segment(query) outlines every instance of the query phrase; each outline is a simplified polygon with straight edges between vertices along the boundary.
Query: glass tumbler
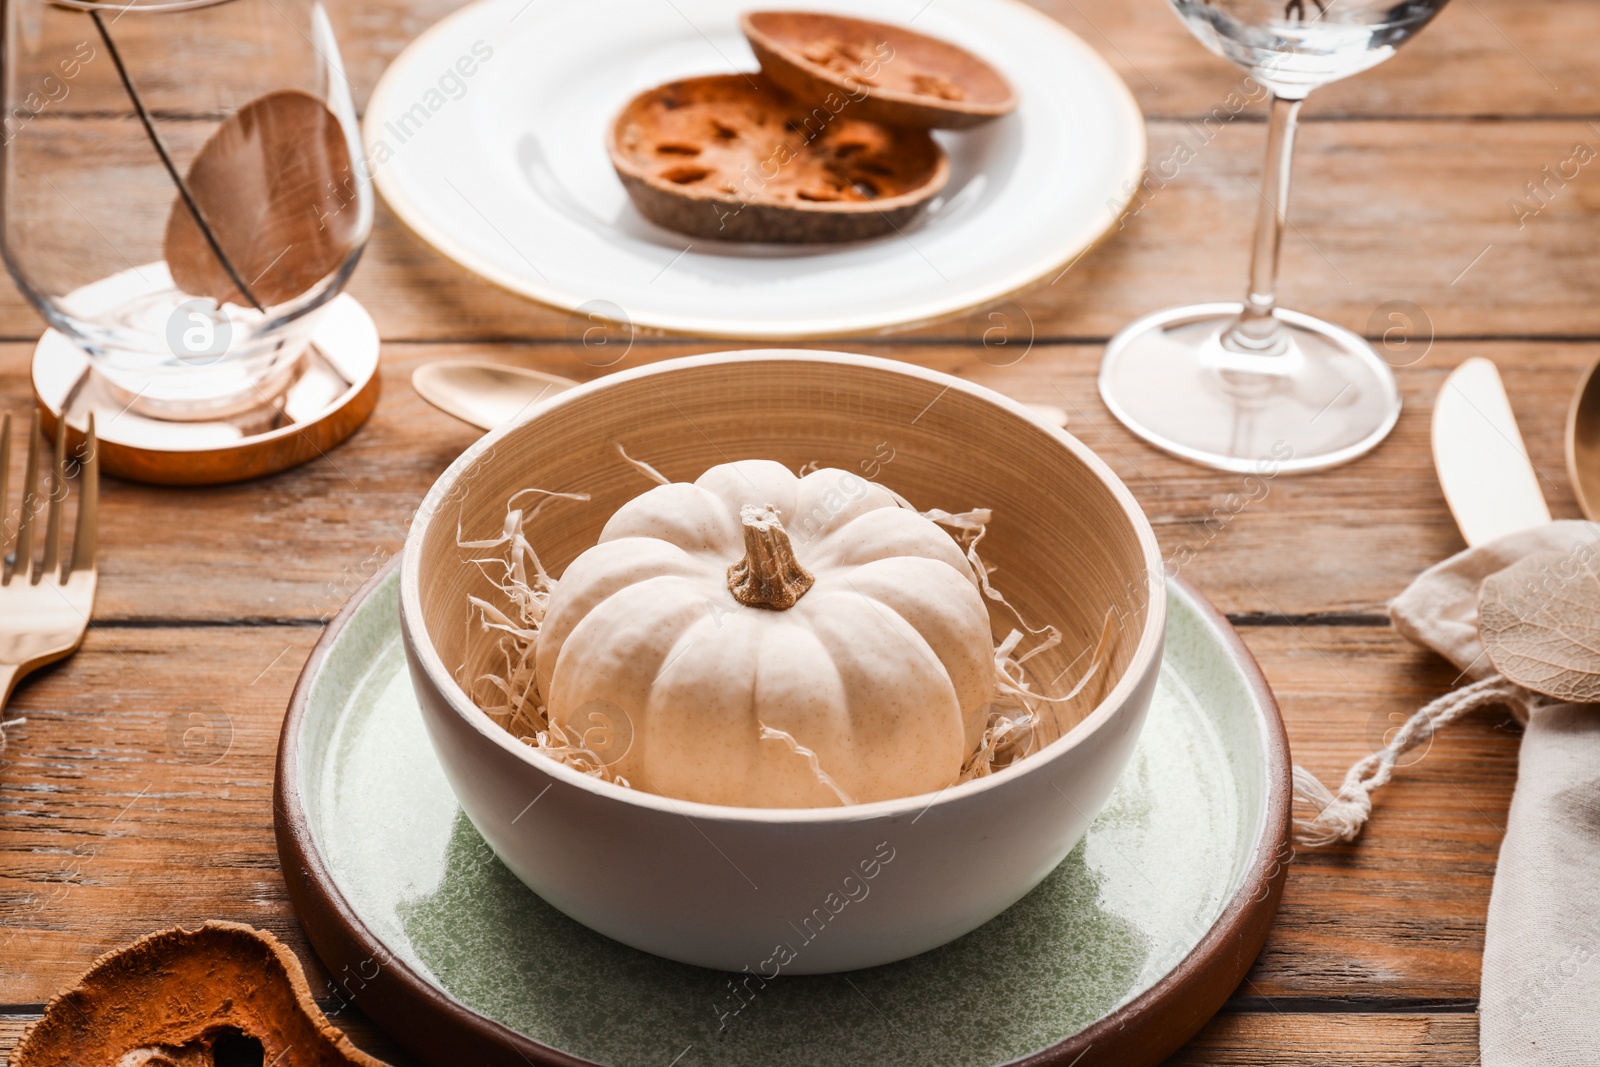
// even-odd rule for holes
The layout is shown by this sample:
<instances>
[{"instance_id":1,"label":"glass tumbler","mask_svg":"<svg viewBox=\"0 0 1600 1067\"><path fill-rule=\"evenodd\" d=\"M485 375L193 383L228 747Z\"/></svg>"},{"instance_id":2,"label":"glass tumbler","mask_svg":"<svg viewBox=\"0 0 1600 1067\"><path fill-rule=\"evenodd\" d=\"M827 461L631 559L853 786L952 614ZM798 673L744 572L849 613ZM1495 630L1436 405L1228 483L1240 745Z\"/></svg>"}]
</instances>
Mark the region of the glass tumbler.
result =
<instances>
[{"instance_id":1,"label":"glass tumbler","mask_svg":"<svg viewBox=\"0 0 1600 1067\"><path fill-rule=\"evenodd\" d=\"M118 4L63 0L0 0L4 7L4 112L0 143L0 247L8 272L50 325L78 344L114 395L145 417L177 421L222 419L273 405L294 379L321 311L337 296L358 261L372 226L372 197L351 96L328 15L317 0L141 0Z\"/></svg>"}]
</instances>

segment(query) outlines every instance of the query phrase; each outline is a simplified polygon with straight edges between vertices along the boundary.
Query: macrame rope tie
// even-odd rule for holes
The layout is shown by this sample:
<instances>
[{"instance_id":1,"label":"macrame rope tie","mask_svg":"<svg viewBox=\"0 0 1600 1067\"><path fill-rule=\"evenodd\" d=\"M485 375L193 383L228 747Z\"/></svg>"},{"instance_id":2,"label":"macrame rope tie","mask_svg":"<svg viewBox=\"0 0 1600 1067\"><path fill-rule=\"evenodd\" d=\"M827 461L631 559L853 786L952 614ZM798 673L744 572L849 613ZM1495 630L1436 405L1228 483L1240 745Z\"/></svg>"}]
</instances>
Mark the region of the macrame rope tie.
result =
<instances>
[{"instance_id":1,"label":"macrame rope tie","mask_svg":"<svg viewBox=\"0 0 1600 1067\"><path fill-rule=\"evenodd\" d=\"M1459 718L1479 708L1500 704L1530 711L1540 698L1498 674L1447 693L1416 711L1385 746L1352 765L1336 795L1311 773L1299 766L1292 767L1294 799L1318 811L1314 818L1293 820L1297 845L1315 847L1355 841L1372 813L1372 793L1390 781L1397 762L1402 756L1430 741L1435 734Z\"/></svg>"}]
</instances>

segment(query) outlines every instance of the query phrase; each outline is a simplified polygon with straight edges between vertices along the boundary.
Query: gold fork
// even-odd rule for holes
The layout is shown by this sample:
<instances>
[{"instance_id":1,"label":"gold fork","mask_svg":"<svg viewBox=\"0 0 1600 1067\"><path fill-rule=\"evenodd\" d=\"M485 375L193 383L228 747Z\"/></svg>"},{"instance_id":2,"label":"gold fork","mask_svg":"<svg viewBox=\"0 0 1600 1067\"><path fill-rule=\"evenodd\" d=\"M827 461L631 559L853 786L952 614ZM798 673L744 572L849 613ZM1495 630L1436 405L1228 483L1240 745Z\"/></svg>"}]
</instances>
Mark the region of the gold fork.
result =
<instances>
[{"instance_id":1,"label":"gold fork","mask_svg":"<svg viewBox=\"0 0 1600 1067\"><path fill-rule=\"evenodd\" d=\"M0 572L0 714L21 677L71 654L82 642L92 609L97 584L96 551L99 478L96 438L91 414L82 453L78 512L70 562L61 552L67 492L68 470L64 416L58 419L51 464L44 495L40 494L40 419L36 410L31 419L20 515L17 521L14 557ZM7 508L12 418L8 413L0 423L0 514L9 528L12 516ZM43 560L35 560L35 531L39 515L48 505ZM10 540L10 529L0 532L0 552ZM0 751L4 750L4 731L0 723Z\"/></svg>"}]
</instances>

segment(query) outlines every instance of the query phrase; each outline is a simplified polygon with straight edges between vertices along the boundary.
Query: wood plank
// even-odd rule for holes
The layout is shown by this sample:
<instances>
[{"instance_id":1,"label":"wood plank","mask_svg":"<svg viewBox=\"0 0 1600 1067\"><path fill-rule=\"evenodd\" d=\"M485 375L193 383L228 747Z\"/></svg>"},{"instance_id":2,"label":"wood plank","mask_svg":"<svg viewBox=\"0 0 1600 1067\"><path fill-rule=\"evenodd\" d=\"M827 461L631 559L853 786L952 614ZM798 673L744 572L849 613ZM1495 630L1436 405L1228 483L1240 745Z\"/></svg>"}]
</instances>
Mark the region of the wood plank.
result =
<instances>
[{"instance_id":1,"label":"wood plank","mask_svg":"<svg viewBox=\"0 0 1600 1067\"><path fill-rule=\"evenodd\" d=\"M1318 91L1311 106L1318 115L1418 116L1598 114L1600 110L1600 79L1575 42L1600 35L1600 11L1584 0L1548 0L1535 4L1510 0L1475 0L1452 4L1394 59L1371 71ZM1163 3L1130 4L1123 0L1027 0L1066 25L1104 55L1128 85L1148 114L1193 117L1208 113L1242 77L1240 70L1207 52ZM331 11L360 104L390 61L414 35L457 8L460 0L412 0L404 4L378 3L340 6Z\"/></svg>"},{"instance_id":2,"label":"wood plank","mask_svg":"<svg viewBox=\"0 0 1600 1067\"><path fill-rule=\"evenodd\" d=\"M316 990L327 982L312 961L277 870L269 799L277 733L289 691L317 631L308 627L97 628L75 658L21 690L11 712L29 721L10 730L11 744L0 766L0 959L0 1004L41 1003L101 953L156 928L218 917L272 930L301 952ZM1238 994L1251 1005L1289 1011L1299 1002L1473 1001L1492 871L1515 771L1517 737L1496 714L1484 714L1456 726L1381 794L1368 836L1358 845L1298 855L1290 869L1281 917L1260 962ZM1243 630L1281 699L1297 760L1332 781L1407 713L1450 686L1453 671L1382 628L1341 626L1267 626Z\"/></svg>"},{"instance_id":3,"label":"wood plank","mask_svg":"<svg viewBox=\"0 0 1600 1067\"><path fill-rule=\"evenodd\" d=\"M1164 1067L1282 1067L1287 1063L1312 1067L1473 1067L1477 1061L1477 1015L1463 1014L1305 1014L1264 1012L1242 1013L1225 1011L1210 1022L1184 1049L1165 1062ZM357 1046L395 1067L420 1067L420 1062L409 1055L353 1009L332 1019ZM0 1015L0 1067L5 1067L10 1053L38 1015Z\"/></svg>"},{"instance_id":4,"label":"wood plank","mask_svg":"<svg viewBox=\"0 0 1600 1067\"><path fill-rule=\"evenodd\" d=\"M1348 1000L1372 1005L1403 1000L1474 1002L1477 998L1485 916L1514 780L1520 731L1505 712L1493 708L1453 726L1427 749L1409 756L1391 784L1376 796L1373 818L1364 837L1353 845L1297 851L1276 926L1255 968L1236 996L1291 1012L1295 1000ZM1418 708L1455 684L1457 672L1440 658L1413 648L1389 629L1286 626L1243 629L1243 637L1260 662L1281 704L1295 761L1335 789L1352 763L1376 748Z\"/></svg>"},{"instance_id":5,"label":"wood plank","mask_svg":"<svg viewBox=\"0 0 1600 1067\"><path fill-rule=\"evenodd\" d=\"M218 917L272 930L310 960L278 874L271 810L272 775L278 730L290 689L317 633L307 626L193 630L95 630L67 665L23 689L9 711L29 721L11 728L0 779L0 959L0 1003L42 1003L104 952L153 930ZM307 972L314 992L321 992L327 980L314 968Z\"/></svg>"},{"instance_id":6,"label":"wood plank","mask_svg":"<svg viewBox=\"0 0 1600 1067\"><path fill-rule=\"evenodd\" d=\"M1261 1013L1219 1015L1183 1051L1167 1061L1165 1067L1353 1067L1477 1067L1477 1018L1473 1015L1326 1015Z\"/></svg>"},{"instance_id":7,"label":"wood plank","mask_svg":"<svg viewBox=\"0 0 1600 1067\"><path fill-rule=\"evenodd\" d=\"M1318 116L1465 116L1594 115L1600 112L1600 82L1573 41L1591 39L1600 31L1600 12L1583 0L1548 0L1537 5L1504 0L1452 4L1395 58L1370 71L1317 91L1312 108ZM1212 111L1241 80L1243 72L1206 51L1164 4L1129 5L1121 0L1029 0L1101 52L1151 116L1194 118ZM247 41L230 48L185 49L182 63L174 63L169 27L152 18L119 18L113 29L118 45L148 106L158 114L193 112L195 82L226 88L243 100L268 84L262 68L275 62L283 85L302 84L311 68L311 50L286 17L259 28L254 49ZM128 101L91 26L81 16L59 11L32 30L29 71L21 84L47 98L49 111L128 110ZM418 34L462 5L457 0L413 0L407 3L340 4L329 11L360 108L392 59ZM502 47L467 84L467 92L477 92L515 59ZM91 57L62 86L56 63L87 55ZM730 39L724 50L742 69L754 69L753 58ZM682 32L734 37L732 26L689 25ZM44 85L47 68L59 81ZM217 17L201 14L190 23Z\"/></svg>"},{"instance_id":8,"label":"wood plank","mask_svg":"<svg viewBox=\"0 0 1600 1067\"><path fill-rule=\"evenodd\" d=\"M1600 158L1600 129L1578 119L1511 123L1311 123L1302 136L1291 228L1285 242L1282 295L1286 305L1320 314L1364 334L1378 336L1388 328L1387 305L1402 300L1421 307L1439 336L1596 336L1600 327L1587 287L1592 222L1600 207L1600 189L1573 155L1579 143ZM1150 124L1152 171L1139 195L1139 208L1107 242L1063 275L1018 296L1037 337L1053 339L1103 339L1142 314L1177 303L1236 298L1242 290L1264 138L1261 123L1235 121L1217 127L1158 120ZM563 344L578 333L567 315L497 291L413 239L385 207L379 209L373 240L349 288L371 310L386 340L541 339ZM44 221L30 231L26 269L40 289L65 288L159 257L161 222L172 199L161 173L125 122L91 124L100 150L128 157L115 203L62 177L53 188L18 184L31 213ZM0 287L0 338L28 339L41 329L38 317L9 282ZM983 316L966 315L899 336L901 340L968 340L982 332ZM123 199L139 188L153 210L128 212ZM535 263L550 250L529 249ZM1534 199L1529 182L1545 190Z\"/></svg>"},{"instance_id":9,"label":"wood plank","mask_svg":"<svg viewBox=\"0 0 1600 1067\"><path fill-rule=\"evenodd\" d=\"M1561 436L1568 395L1600 344L1439 343L1419 363L1399 371L1407 408L1392 439L1359 463L1323 474L1270 479L1265 496L1238 476L1207 471L1161 455L1126 432L1100 404L1094 381L1101 350L1090 345L1037 345L1014 365L994 368L964 346L841 345L854 350L897 357L982 382L1024 401L1052 404L1069 411L1071 430L1102 455L1129 485L1156 527L1165 554L1227 613L1376 613L1422 569L1462 547L1432 473L1427 441L1432 398L1450 368L1472 354L1498 360L1555 515L1577 516L1565 473ZM318 619L329 616L362 580L402 546L411 514L434 479L476 436L473 430L424 404L409 387L410 371L427 359L492 356L522 365L589 378L595 371L560 346L389 345L384 363L384 395L371 422L348 443L297 471L241 485L193 490L159 488L108 480L103 499L102 582L95 618L101 623L136 620ZM25 345L0 345L0 407L25 411ZM619 368L717 346L684 343L636 346Z\"/></svg>"},{"instance_id":10,"label":"wood plank","mask_svg":"<svg viewBox=\"0 0 1600 1067\"><path fill-rule=\"evenodd\" d=\"M1397 56L1374 70L1317 91L1311 108L1322 116L1593 115L1600 112L1600 78L1573 41L1591 39L1600 31L1600 12L1584 0L1548 0L1535 4L1510 0L1477 0L1452 4ZM1107 58L1150 115L1192 117L1208 114L1243 77L1239 69L1207 52L1163 3L1130 4L1123 0L1027 0L1066 25ZM360 103L389 62L414 35L459 6L458 0L414 0L405 4L342 5L332 12Z\"/></svg>"},{"instance_id":11,"label":"wood plank","mask_svg":"<svg viewBox=\"0 0 1600 1067\"><path fill-rule=\"evenodd\" d=\"M1224 1013L1211 1022L1183 1051L1167 1061L1164 1067L1283 1067L1291 1062L1299 1067L1473 1067L1477 1056L1477 1021L1474 1015L1327 1015L1262 1013ZM365 1019L339 1017L334 1019L358 1046L396 1067L410 1067L417 1062L404 1055ZM30 1016L0 1016L0 1067L34 1017Z\"/></svg>"},{"instance_id":12,"label":"wood plank","mask_svg":"<svg viewBox=\"0 0 1600 1067\"><path fill-rule=\"evenodd\" d=\"M1451 4L1394 58L1372 70L1315 91L1307 108L1311 115L1390 117L1492 115L1518 116L1566 114L1591 116L1600 110L1600 83L1569 36L1595 24L1600 12L1582 0L1546 0L1533 4L1507 0L1473 0ZM1056 17L1103 54L1128 84L1148 115L1192 116L1210 111L1242 80L1241 71L1204 50L1163 4L1131 4L1114 0L1029 0Z\"/></svg>"}]
</instances>

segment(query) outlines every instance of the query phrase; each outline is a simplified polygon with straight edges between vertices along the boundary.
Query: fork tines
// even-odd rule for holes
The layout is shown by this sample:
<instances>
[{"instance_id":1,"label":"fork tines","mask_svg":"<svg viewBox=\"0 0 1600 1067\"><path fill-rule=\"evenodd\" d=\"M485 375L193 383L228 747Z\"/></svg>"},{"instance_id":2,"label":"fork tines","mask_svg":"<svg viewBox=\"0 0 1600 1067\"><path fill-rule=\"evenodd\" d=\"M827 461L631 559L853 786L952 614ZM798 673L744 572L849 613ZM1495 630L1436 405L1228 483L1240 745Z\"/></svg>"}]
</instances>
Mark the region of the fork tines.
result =
<instances>
[{"instance_id":1,"label":"fork tines","mask_svg":"<svg viewBox=\"0 0 1600 1067\"><path fill-rule=\"evenodd\" d=\"M34 584L50 576L66 584L75 573L93 569L96 549L99 478L98 452L93 415L89 416L85 439L76 457L69 457L66 445L66 417L57 418L54 445L43 495L39 483L41 458L39 413L35 409L30 420L20 516L18 520L14 554L0 577L0 585L9 585L19 574ZM78 510L70 563L63 558L62 542L70 465L81 468ZM9 413L0 422L0 508L8 502L12 419ZM35 561L35 521L48 506L43 561ZM9 521L10 512L8 507L3 513Z\"/></svg>"}]
</instances>

